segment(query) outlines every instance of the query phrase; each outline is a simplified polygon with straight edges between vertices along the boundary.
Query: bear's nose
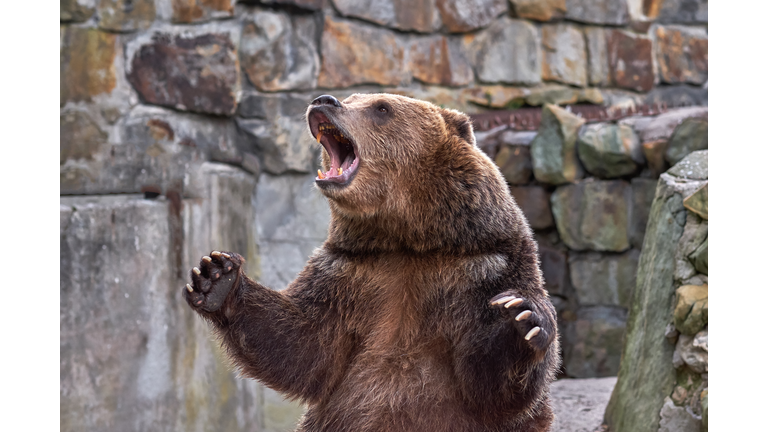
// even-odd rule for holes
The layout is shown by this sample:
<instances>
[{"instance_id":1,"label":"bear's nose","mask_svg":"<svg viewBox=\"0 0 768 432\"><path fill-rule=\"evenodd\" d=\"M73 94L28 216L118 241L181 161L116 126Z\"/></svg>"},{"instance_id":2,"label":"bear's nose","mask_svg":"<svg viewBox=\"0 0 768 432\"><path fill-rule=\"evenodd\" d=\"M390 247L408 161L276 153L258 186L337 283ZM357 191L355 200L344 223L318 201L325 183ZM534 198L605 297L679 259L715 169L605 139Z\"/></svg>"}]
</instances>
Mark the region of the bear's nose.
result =
<instances>
[{"instance_id":1,"label":"bear's nose","mask_svg":"<svg viewBox=\"0 0 768 432\"><path fill-rule=\"evenodd\" d=\"M341 103L334 97L330 95L321 95L312 101L311 105L331 105L337 107L341 107Z\"/></svg>"}]
</instances>

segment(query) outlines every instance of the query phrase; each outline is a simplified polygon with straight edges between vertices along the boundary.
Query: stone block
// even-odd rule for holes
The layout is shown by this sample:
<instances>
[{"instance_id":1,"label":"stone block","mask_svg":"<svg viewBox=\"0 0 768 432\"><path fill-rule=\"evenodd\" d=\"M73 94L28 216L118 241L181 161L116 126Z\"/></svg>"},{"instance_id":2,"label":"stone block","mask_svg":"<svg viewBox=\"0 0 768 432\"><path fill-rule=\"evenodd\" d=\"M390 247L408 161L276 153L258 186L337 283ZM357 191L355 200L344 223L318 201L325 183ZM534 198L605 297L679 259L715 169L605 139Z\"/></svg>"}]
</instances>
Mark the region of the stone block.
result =
<instances>
[{"instance_id":1,"label":"stone block","mask_svg":"<svg viewBox=\"0 0 768 432\"><path fill-rule=\"evenodd\" d=\"M542 79L548 81L556 81L581 87L585 87L588 83L587 62L587 53L584 35L580 29L574 25L561 23L553 25L546 25L542 27Z\"/></svg>"},{"instance_id":2,"label":"stone block","mask_svg":"<svg viewBox=\"0 0 768 432\"><path fill-rule=\"evenodd\" d=\"M667 170L669 166L664 157L668 143L669 142L665 139L650 141L641 144L643 154L651 174L655 179L663 172Z\"/></svg>"},{"instance_id":3,"label":"stone block","mask_svg":"<svg viewBox=\"0 0 768 432\"><path fill-rule=\"evenodd\" d=\"M234 16L234 7L237 0L171 0L172 12L171 21L175 23L196 23L208 21L214 19L228 18Z\"/></svg>"},{"instance_id":4,"label":"stone block","mask_svg":"<svg viewBox=\"0 0 768 432\"><path fill-rule=\"evenodd\" d=\"M552 209L559 234L563 241L570 249L620 252L629 249L628 220L631 189L629 183L620 180L602 181L585 180L576 184L566 185L558 187L552 196Z\"/></svg>"},{"instance_id":5,"label":"stone block","mask_svg":"<svg viewBox=\"0 0 768 432\"><path fill-rule=\"evenodd\" d=\"M313 96L300 94L280 92L274 93L244 92L237 110L237 116L245 118L272 119L280 116L297 117L303 117L309 104L314 98Z\"/></svg>"},{"instance_id":6,"label":"stone block","mask_svg":"<svg viewBox=\"0 0 768 432\"><path fill-rule=\"evenodd\" d=\"M614 25L623 25L629 23L629 15L626 0L566 0L566 9L565 18L586 23Z\"/></svg>"},{"instance_id":7,"label":"stone block","mask_svg":"<svg viewBox=\"0 0 768 432\"><path fill-rule=\"evenodd\" d=\"M531 186L514 186L509 188L511 194L527 219L530 226L536 230L549 228L554 225L550 204L550 193L542 186L535 185Z\"/></svg>"},{"instance_id":8,"label":"stone block","mask_svg":"<svg viewBox=\"0 0 768 432\"><path fill-rule=\"evenodd\" d=\"M674 321L676 329L683 334L693 336L707 326L708 320L708 284L702 285L686 285L679 287L676 291L676 303L674 311Z\"/></svg>"},{"instance_id":9,"label":"stone block","mask_svg":"<svg viewBox=\"0 0 768 432\"><path fill-rule=\"evenodd\" d=\"M579 378L616 376L618 372L626 323L626 312L623 308L600 306L593 307L583 307L578 310L578 319L567 326L566 332L570 334L566 336L575 342L564 354L564 365L567 376Z\"/></svg>"},{"instance_id":10,"label":"stone block","mask_svg":"<svg viewBox=\"0 0 768 432\"><path fill-rule=\"evenodd\" d=\"M665 159L672 165L676 164L689 154L695 151L708 149L708 122L706 119L692 118L684 119L675 130L669 140L665 154Z\"/></svg>"},{"instance_id":11,"label":"stone block","mask_svg":"<svg viewBox=\"0 0 768 432\"><path fill-rule=\"evenodd\" d=\"M689 254L689 259L697 271L706 275L708 275L708 238L690 255Z\"/></svg>"},{"instance_id":12,"label":"stone block","mask_svg":"<svg viewBox=\"0 0 768 432\"><path fill-rule=\"evenodd\" d=\"M572 283L577 295L578 304L582 306L619 306L625 308L629 308L636 281L636 274L640 251L635 248L621 254L604 254L593 252L570 252L569 257L569 265Z\"/></svg>"},{"instance_id":13,"label":"stone block","mask_svg":"<svg viewBox=\"0 0 768 432\"><path fill-rule=\"evenodd\" d=\"M684 200L684 207L696 214L703 219L708 220L708 182Z\"/></svg>"},{"instance_id":14,"label":"stone block","mask_svg":"<svg viewBox=\"0 0 768 432\"><path fill-rule=\"evenodd\" d=\"M238 126L246 136L247 148L259 157L262 163L262 167L267 173L280 174L287 172L296 172L303 173L314 172L319 166L319 157L321 150L321 146L315 143L307 131L307 126L303 114L295 115L290 116L286 115L272 115L266 119L237 119Z\"/></svg>"},{"instance_id":15,"label":"stone block","mask_svg":"<svg viewBox=\"0 0 768 432\"><path fill-rule=\"evenodd\" d=\"M532 176L532 164L529 144L513 144L503 141L500 137L499 150L495 157L495 161L504 177L507 182L516 185L527 184L530 180ZM506 135L510 135L509 138L514 139L514 135L524 133L520 132L507 131ZM527 137L533 134L527 134Z\"/></svg>"},{"instance_id":16,"label":"stone block","mask_svg":"<svg viewBox=\"0 0 768 432\"><path fill-rule=\"evenodd\" d=\"M706 30L699 28L693 28L678 26L657 26L654 33L656 39L655 50L656 62L658 66L659 77L662 82L673 84L688 83L701 85L708 81L708 39Z\"/></svg>"},{"instance_id":17,"label":"stone block","mask_svg":"<svg viewBox=\"0 0 768 432\"><path fill-rule=\"evenodd\" d=\"M652 106L697 106L699 107L708 105L708 85L696 86L685 84L676 84L678 85L658 86L646 94L643 103Z\"/></svg>"},{"instance_id":18,"label":"stone block","mask_svg":"<svg viewBox=\"0 0 768 432\"><path fill-rule=\"evenodd\" d=\"M694 335L689 335L681 334L676 345L673 357L673 362L677 368L685 365L693 371L700 374L708 372L708 330L704 329Z\"/></svg>"},{"instance_id":19,"label":"stone block","mask_svg":"<svg viewBox=\"0 0 768 432\"><path fill-rule=\"evenodd\" d=\"M62 165L68 160L93 160L101 147L107 142L108 134L101 129L99 125L91 116L87 111L64 111L60 117L60 164Z\"/></svg>"},{"instance_id":20,"label":"stone block","mask_svg":"<svg viewBox=\"0 0 768 432\"><path fill-rule=\"evenodd\" d=\"M408 63L408 68L414 79L427 84L450 86L462 86L471 83L474 79L474 73L460 40L456 38L450 38L440 35L426 37L413 38L409 48Z\"/></svg>"},{"instance_id":21,"label":"stone block","mask_svg":"<svg viewBox=\"0 0 768 432\"><path fill-rule=\"evenodd\" d=\"M220 115L234 115L241 92L237 43L240 39L239 28L230 23L226 25L205 25L192 28L185 26L159 29L151 33L142 34L127 44L125 57L130 59L126 72L129 81L146 102L181 110Z\"/></svg>"},{"instance_id":22,"label":"stone block","mask_svg":"<svg viewBox=\"0 0 768 432\"><path fill-rule=\"evenodd\" d=\"M289 174L278 176L263 173L260 178L255 200L256 227L258 240L259 281L274 289L284 289L299 273L314 250L322 244L327 236L330 213L326 199L314 186L314 174L304 175Z\"/></svg>"},{"instance_id":23,"label":"stone block","mask_svg":"<svg viewBox=\"0 0 768 432\"><path fill-rule=\"evenodd\" d=\"M580 160L587 171L596 176L603 178L614 178L634 174L644 162L644 157L639 139L630 126L601 123L585 125L581 130L577 142L577 149Z\"/></svg>"},{"instance_id":24,"label":"stone block","mask_svg":"<svg viewBox=\"0 0 768 432\"><path fill-rule=\"evenodd\" d=\"M638 249L642 248L649 215L655 195L658 181L654 179L636 178L631 179L632 196L629 229L630 242L633 247Z\"/></svg>"},{"instance_id":25,"label":"stone block","mask_svg":"<svg viewBox=\"0 0 768 432\"><path fill-rule=\"evenodd\" d=\"M88 20L94 14L96 6L96 0L60 0L60 22L83 22Z\"/></svg>"},{"instance_id":26,"label":"stone block","mask_svg":"<svg viewBox=\"0 0 768 432\"><path fill-rule=\"evenodd\" d=\"M172 236L172 212L170 203L161 199L147 200L134 195L91 197L67 197L61 199L60 370L60 430L69 432L89 430L211 430L232 431L258 428L260 420L258 411L253 409L260 399L256 382L238 379L229 369L219 345L211 339L207 325L194 314L180 297L183 281L179 279Z\"/></svg>"},{"instance_id":27,"label":"stone block","mask_svg":"<svg viewBox=\"0 0 768 432\"><path fill-rule=\"evenodd\" d=\"M238 163L243 159L237 147L238 136L235 123L231 119L204 117L194 114L181 113L156 107L137 106L117 126L117 138L113 141L101 141L93 138L87 146L70 144L62 150L62 157L66 157L60 168L60 190L63 194L141 193L146 186L161 193L171 191L182 192L186 173L206 160L215 160ZM97 133L89 130L88 126L80 132L62 135L62 139L70 140L74 137ZM64 131L70 127L65 122ZM76 127L81 128L83 123Z\"/></svg>"},{"instance_id":28,"label":"stone block","mask_svg":"<svg viewBox=\"0 0 768 432\"><path fill-rule=\"evenodd\" d=\"M404 31L414 31L424 33L430 33L439 30L442 23L436 0L366 0L362 1L356 0L333 0L334 4L340 13L345 16L358 18L392 28Z\"/></svg>"},{"instance_id":29,"label":"stone block","mask_svg":"<svg viewBox=\"0 0 768 432\"><path fill-rule=\"evenodd\" d=\"M475 67L478 80L487 83L502 83L532 85L538 84L541 80L541 57L537 29L529 22L503 17L492 22L490 26L475 36L467 36L471 41L470 52L476 52Z\"/></svg>"},{"instance_id":30,"label":"stone block","mask_svg":"<svg viewBox=\"0 0 768 432\"><path fill-rule=\"evenodd\" d=\"M654 76L653 63L652 42L650 38L620 30L608 30L606 36L606 43L608 55L608 61L611 80L614 85L621 88L642 92L650 91L654 86Z\"/></svg>"},{"instance_id":31,"label":"stone block","mask_svg":"<svg viewBox=\"0 0 768 432\"><path fill-rule=\"evenodd\" d=\"M295 6L302 9L313 11L321 10L326 1L327 0L260 0L261 3L268 4L282 5Z\"/></svg>"},{"instance_id":32,"label":"stone block","mask_svg":"<svg viewBox=\"0 0 768 432\"><path fill-rule=\"evenodd\" d=\"M570 295L570 285L569 271L567 259L567 250L564 246L554 244L544 237L537 234L536 239L539 249L539 256L546 289L550 295L555 295L568 298Z\"/></svg>"},{"instance_id":33,"label":"stone block","mask_svg":"<svg viewBox=\"0 0 768 432\"><path fill-rule=\"evenodd\" d=\"M118 35L91 29L68 26L62 32L60 54L60 105L70 102L92 101L95 96L112 92L117 84L117 71L114 64L118 56L122 51L118 43Z\"/></svg>"},{"instance_id":34,"label":"stone block","mask_svg":"<svg viewBox=\"0 0 768 432\"><path fill-rule=\"evenodd\" d=\"M632 127L638 135L643 143L659 140L668 140L672 135L676 128L685 120L689 118L708 119L708 107L686 107L672 109L662 114L651 117L635 116L622 119L617 123L628 125Z\"/></svg>"},{"instance_id":35,"label":"stone block","mask_svg":"<svg viewBox=\"0 0 768 432\"><path fill-rule=\"evenodd\" d=\"M156 15L155 4L155 0L100 0L96 10L99 17L99 27L106 30L121 32L140 30L147 29L155 20Z\"/></svg>"},{"instance_id":36,"label":"stone block","mask_svg":"<svg viewBox=\"0 0 768 432\"><path fill-rule=\"evenodd\" d=\"M586 38L586 45L588 57L588 81L590 85L601 86L606 86L610 85L610 68L608 60L608 51L606 33L606 28L587 26L582 29Z\"/></svg>"},{"instance_id":37,"label":"stone block","mask_svg":"<svg viewBox=\"0 0 768 432\"><path fill-rule=\"evenodd\" d=\"M681 179L696 180L708 180L708 150L698 150L690 153L668 170L668 174ZM703 186L703 183L696 183L697 188Z\"/></svg>"},{"instance_id":38,"label":"stone block","mask_svg":"<svg viewBox=\"0 0 768 432\"><path fill-rule=\"evenodd\" d=\"M406 49L404 41L394 33L380 28L359 24L355 22L339 20L326 15L321 43L322 59L318 82L318 86L328 88L342 88L362 84L399 85L408 81L404 61Z\"/></svg>"},{"instance_id":39,"label":"stone block","mask_svg":"<svg viewBox=\"0 0 768 432\"><path fill-rule=\"evenodd\" d=\"M561 105L566 105L575 103L579 101L579 90L568 86L557 84L546 84L528 89L528 94L525 98L526 104L533 106L542 106L546 104Z\"/></svg>"},{"instance_id":40,"label":"stone block","mask_svg":"<svg viewBox=\"0 0 768 432\"><path fill-rule=\"evenodd\" d=\"M684 232L677 246L675 257L675 280L679 282L683 283L696 275L697 271L690 258L702 245L708 239L708 222L702 220L697 216L690 212L685 211L685 227Z\"/></svg>"},{"instance_id":41,"label":"stone block","mask_svg":"<svg viewBox=\"0 0 768 432\"><path fill-rule=\"evenodd\" d=\"M708 23L708 0L664 0L659 9L657 17L657 21L663 23Z\"/></svg>"},{"instance_id":42,"label":"stone block","mask_svg":"<svg viewBox=\"0 0 768 432\"><path fill-rule=\"evenodd\" d=\"M566 0L510 0L515 16L526 19L530 19L538 21L548 21L561 18L565 15L566 9Z\"/></svg>"},{"instance_id":43,"label":"stone block","mask_svg":"<svg viewBox=\"0 0 768 432\"><path fill-rule=\"evenodd\" d=\"M243 69L249 80L257 89L264 91L274 91L308 89L316 87L320 63L315 35L316 31L316 23L312 17L292 16L286 13L267 11L259 11L247 17L244 23L240 44L240 59Z\"/></svg>"},{"instance_id":44,"label":"stone block","mask_svg":"<svg viewBox=\"0 0 768 432\"><path fill-rule=\"evenodd\" d=\"M660 413L660 420L658 432L699 432L701 429L701 421L684 407L676 406L671 398L666 397Z\"/></svg>"},{"instance_id":45,"label":"stone block","mask_svg":"<svg viewBox=\"0 0 768 432\"><path fill-rule=\"evenodd\" d=\"M512 109L522 106L525 102L526 96L530 93L528 88L522 87L511 87L496 85L490 86L475 86L461 90L463 96L471 102L478 105L492 108L503 109Z\"/></svg>"},{"instance_id":46,"label":"stone block","mask_svg":"<svg viewBox=\"0 0 768 432\"><path fill-rule=\"evenodd\" d=\"M574 181L582 177L583 169L577 157L576 142L579 130L585 121L581 118L555 105L545 105L542 110L541 121L537 135L531 143L531 152L534 175L538 181L551 184L561 184Z\"/></svg>"},{"instance_id":47,"label":"stone block","mask_svg":"<svg viewBox=\"0 0 768 432\"><path fill-rule=\"evenodd\" d=\"M667 326L673 320L675 256L678 243L683 234L685 223L685 211L682 203L684 197L697 187L698 182L684 181L665 173L661 175L651 210L637 272L637 283L634 290L627 320L626 335L617 382L605 413L606 424L613 430L631 430L645 432L657 432L665 395L671 395L675 385L675 370L671 361L675 347L666 340Z\"/></svg>"},{"instance_id":48,"label":"stone block","mask_svg":"<svg viewBox=\"0 0 768 432\"><path fill-rule=\"evenodd\" d=\"M507 0L466 0L459 2L452 0L436 0L436 5L439 11L444 26L450 33L463 33L472 31L486 26L500 15L507 11Z\"/></svg>"}]
</instances>

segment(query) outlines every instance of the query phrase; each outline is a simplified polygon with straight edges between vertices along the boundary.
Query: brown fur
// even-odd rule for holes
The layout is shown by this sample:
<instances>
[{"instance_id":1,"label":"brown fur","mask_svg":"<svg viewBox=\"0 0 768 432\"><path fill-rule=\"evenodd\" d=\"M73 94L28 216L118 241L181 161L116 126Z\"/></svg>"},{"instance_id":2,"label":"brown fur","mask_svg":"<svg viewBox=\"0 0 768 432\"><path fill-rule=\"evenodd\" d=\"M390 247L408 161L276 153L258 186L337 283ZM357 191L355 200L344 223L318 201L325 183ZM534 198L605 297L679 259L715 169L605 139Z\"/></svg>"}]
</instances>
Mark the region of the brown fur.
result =
<instances>
[{"instance_id":1,"label":"brown fur","mask_svg":"<svg viewBox=\"0 0 768 432\"><path fill-rule=\"evenodd\" d=\"M332 217L327 241L317 249L297 279L283 292L275 292L243 276L238 255L201 263L202 275L193 274L194 292L184 292L192 307L213 324L232 359L242 373L309 405L298 431L547 431L553 418L547 391L559 365L555 311L542 284L535 241L529 228L493 162L476 147L470 121L464 114L393 94L353 95L338 105L314 105L307 111L320 110L355 143L359 160L358 172L347 186L320 188L329 199ZM521 307L490 306L490 302L504 294L525 298ZM522 337L536 324L543 331L528 342ZM520 323L513 319L521 310L533 310L532 317ZM329 155L323 151L324 170L330 169ZM209 304L217 296L227 300Z\"/></svg>"}]
</instances>

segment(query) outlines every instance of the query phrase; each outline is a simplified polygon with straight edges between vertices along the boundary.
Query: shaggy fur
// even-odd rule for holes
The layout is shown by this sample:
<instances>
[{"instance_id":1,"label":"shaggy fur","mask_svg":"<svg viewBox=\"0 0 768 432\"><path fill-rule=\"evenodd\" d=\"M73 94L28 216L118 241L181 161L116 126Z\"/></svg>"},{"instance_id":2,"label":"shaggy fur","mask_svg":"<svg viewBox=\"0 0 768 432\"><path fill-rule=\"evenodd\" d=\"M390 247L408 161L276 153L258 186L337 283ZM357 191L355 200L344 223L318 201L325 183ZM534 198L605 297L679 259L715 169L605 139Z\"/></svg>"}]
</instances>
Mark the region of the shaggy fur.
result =
<instances>
[{"instance_id":1,"label":"shaggy fur","mask_svg":"<svg viewBox=\"0 0 768 432\"><path fill-rule=\"evenodd\" d=\"M317 183L328 198L332 217L327 241L316 250L299 276L285 291L277 292L248 279L241 270L242 259L238 254L212 252L192 274L193 284L183 291L189 304L212 325L241 373L309 405L297 431L547 431L553 419L548 391L559 365L555 311L542 284L536 245L530 229L493 162L476 147L469 118L461 113L409 98L386 94L357 95L338 103L318 99L307 110L312 136L317 135L318 118L329 121L354 143L359 166L347 185ZM522 304L508 308L490 302L509 294L524 299ZM528 342L523 338L536 325L542 331ZM328 151L323 152L323 170L331 169ZM525 309L533 312L527 320L514 320Z\"/></svg>"}]
</instances>

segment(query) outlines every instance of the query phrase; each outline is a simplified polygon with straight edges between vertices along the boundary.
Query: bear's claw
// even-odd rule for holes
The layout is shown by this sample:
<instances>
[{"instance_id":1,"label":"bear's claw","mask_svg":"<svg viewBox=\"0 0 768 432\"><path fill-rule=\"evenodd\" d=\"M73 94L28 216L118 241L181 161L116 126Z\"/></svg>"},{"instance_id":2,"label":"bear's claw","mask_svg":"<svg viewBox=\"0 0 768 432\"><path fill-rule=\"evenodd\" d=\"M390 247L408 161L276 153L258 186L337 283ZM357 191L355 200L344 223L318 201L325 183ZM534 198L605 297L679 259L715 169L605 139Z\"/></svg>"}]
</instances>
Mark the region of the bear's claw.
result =
<instances>
[{"instance_id":1,"label":"bear's claw","mask_svg":"<svg viewBox=\"0 0 768 432\"><path fill-rule=\"evenodd\" d=\"M491 299L490 306L506 311L512 322L519 334L535 348L542 350L546 349L548 342L547 324L543 321L546 314L537 313L537 309L536 304L515 293L506 292Z\"/></svg>"},{"instance_id":2,"label":"bear's claw","mask_svg":"<svg viewBox=\"0 0 768 432\"><path fill-rule=\"evenodd\" d=\"M239 255L234 253L228 254L217 251L212 251L209 256L203 256L198 267L194 267L191 272L192 284L187 284L183 291L185 298L193 308L211 312L217 311L223 304L232 288L236 285L239 279L240 267L245 260Z\"/></svg>"}]
</instances>

